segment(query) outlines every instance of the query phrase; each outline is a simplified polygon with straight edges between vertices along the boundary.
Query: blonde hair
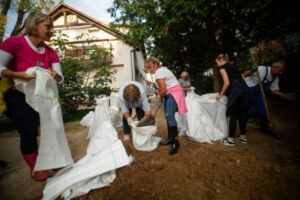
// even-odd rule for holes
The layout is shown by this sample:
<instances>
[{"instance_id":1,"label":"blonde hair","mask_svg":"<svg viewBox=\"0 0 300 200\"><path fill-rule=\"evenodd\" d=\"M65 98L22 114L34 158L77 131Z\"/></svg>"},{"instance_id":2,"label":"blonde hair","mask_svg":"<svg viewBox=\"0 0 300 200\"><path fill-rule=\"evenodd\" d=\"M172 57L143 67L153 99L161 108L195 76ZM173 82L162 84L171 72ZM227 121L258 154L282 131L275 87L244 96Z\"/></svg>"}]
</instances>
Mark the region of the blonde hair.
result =
<instances>
[{"instance_id":1,"label":"blonde hair","mask_svg":"<svg viewBox=\"0 0 300 200\"><path fill-rule=\"evenodd\" d=\"M221 53L223 54L219 54L216 58L218 60L224 60L225 62L229 62L229 57L227 53Z\"/></svg>"},{"instance_id":2,"label":"blonde hair","mask_svg":"<svg viewBox=\"0 0 300 200\"><path fill-rule=\"evenodd\" d=\"M180 76L182 77L180 78L187 77L188 78L189 77L189 73L187 71L183 71Z\"/></svg>"},{"instance_id":3,"label":"blonde hair","mask_svg":"<svg viewBox=\"0 0 300 200\"><path fill-rule=\"evenodd\" d=\"M26 34L29 35L37 35L37 25L47 19L49 19L52 24L53 22L52 18L48 15L40 12L32 12L27 18L25 22L25 26Z\"/></svg>"},{"instance_id":4,"label":"blonde hair","mask_svg":"<svg viewBox=\"0 0 300 200\"><path fill-rule=\"evenodd\" d=\"M127 85L124 89L123 93L123 97L126 102L129 101L136 101L140 96L140 92L139 88L135 85L134 84L131 84Z\"/></svg>"},{"instance_id":5,"label":"blonde hair","mask_svg":"<svg viewBox=\"0 0 300 200\"><path fill-rule=\"evenodd\" d=\"M145 59L144 64L144 68L148 69L154 66L155 64L159 65L159 62L157 58L152 56L150 57Z\"/></svg>"}]
</instances>

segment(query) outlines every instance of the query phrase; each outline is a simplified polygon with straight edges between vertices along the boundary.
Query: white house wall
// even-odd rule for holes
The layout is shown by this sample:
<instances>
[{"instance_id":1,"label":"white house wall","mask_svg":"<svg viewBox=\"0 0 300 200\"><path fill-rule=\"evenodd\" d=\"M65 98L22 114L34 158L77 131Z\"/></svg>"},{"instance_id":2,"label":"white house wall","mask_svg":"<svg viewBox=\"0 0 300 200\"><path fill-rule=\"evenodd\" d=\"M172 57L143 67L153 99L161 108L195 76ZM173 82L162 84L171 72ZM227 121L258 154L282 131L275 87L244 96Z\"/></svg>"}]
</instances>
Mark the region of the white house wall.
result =
<instances>
[{"instance_id":1,"label":"white house wall","mask_svg":"<svg viewBox=\"0 0 300 200\"><path fill-rule=\"evenodd\" d=\"M116 37L102 30L94 31L94 29L92 25L85 25L87 26L77 27L59 28L55 28L55 30L59 31L59 30L68 35L69 42L70 41L78 41L82 40L83 41L87 39L107 39L111 40L116 39ZM83 35L83 37L82 38L78 40L77 37ZM88 31L91 30L93 31Z\"/></svg>"},{"instance_id":2,"label":"white house wall","mask_svg":"<svg viewBox=\"0 0 300 200\"><path fill-rule=\"evenodd\" d=\"M116 72L114 75L114 80L110 87L117 89L125 82L133 80L132 74L132 70L133 64L131 58L131 53L132 47L126 44L121 40L119 40L114 36L104 31L90 25L85 28L68 27L70 28L55 28L55 30L60 30L64 33L68 35L68 40L72 42L77 41L83 41L87 39L107 39L113 41L109 41L95 42L94 44L108 48L112 47L113 60L112 64L116 70ZM84 34L83 38L78 40L77 37ZM82 46L82 44L77 44L78 46Z\"/></svg>"}]
</instances>

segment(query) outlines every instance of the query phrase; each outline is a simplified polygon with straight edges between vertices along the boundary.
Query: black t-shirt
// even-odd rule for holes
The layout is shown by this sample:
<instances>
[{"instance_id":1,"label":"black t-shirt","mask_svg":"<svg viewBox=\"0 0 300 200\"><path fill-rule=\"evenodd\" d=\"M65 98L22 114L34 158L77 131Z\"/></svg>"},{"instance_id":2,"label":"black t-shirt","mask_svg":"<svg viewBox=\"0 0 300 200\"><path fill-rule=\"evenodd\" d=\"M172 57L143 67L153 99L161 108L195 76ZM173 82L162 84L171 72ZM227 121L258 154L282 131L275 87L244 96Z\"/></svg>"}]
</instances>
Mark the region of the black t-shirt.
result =
<instances>
[{"instance_id":1,"label":"black t-shirt","mask_svg":"<svg viewBox=\"0 0 300 200\"><path fill-rule=\"evenodd\" d=\"M230 83L231 83L235 80L238 79L242 79L241 73L239 69L235 66L230 63L227 63L219 67L219 71L221 69L225 69L227 73Z\"/></svg>"}]
</instances>

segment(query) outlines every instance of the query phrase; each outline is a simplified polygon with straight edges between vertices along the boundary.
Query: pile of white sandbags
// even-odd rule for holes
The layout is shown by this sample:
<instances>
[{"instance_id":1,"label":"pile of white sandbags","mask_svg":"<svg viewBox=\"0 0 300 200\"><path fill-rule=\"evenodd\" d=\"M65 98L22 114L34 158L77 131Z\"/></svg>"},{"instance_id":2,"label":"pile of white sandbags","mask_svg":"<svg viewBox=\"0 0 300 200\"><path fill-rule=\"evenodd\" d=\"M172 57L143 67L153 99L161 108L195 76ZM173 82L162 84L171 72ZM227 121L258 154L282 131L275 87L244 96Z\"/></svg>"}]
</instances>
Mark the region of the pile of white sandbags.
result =
<instances>
[{"instance_id":1,"label":"pile of white sandbags","mask_svg":"<svg viewBox=\"0 0 300 200\"><path fill-rule=\"evenodd\" d=\"M66 199L71 199L87 193L92 189L101 188L109 185L116 178L115 169L131 164L132 158L128 156L122 143L118 138L117 133L111 122L108 105L109 103L109 98L105 97L97 100L97 106L94 113L90 112L81 122L81 124L90 127L89 135L90 141L87 150L87 154L75 164L61 170L52 178L48 179L44 191L43 199L48 200L54 199L60 196Z\"/></svg>"}]
</instances>

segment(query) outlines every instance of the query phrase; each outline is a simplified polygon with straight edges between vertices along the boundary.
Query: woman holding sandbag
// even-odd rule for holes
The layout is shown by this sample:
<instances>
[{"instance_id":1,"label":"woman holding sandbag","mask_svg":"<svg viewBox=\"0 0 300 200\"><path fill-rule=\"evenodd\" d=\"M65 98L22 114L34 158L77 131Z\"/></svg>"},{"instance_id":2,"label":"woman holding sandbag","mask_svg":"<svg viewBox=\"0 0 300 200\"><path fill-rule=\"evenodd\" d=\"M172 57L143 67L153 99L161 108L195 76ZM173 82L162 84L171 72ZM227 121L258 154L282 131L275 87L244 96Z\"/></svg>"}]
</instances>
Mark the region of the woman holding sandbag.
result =
<instances>
[{"instance_id":1,"label":"woman holding sandbag","mask_svg":"<svg viewBox=\"0 0 300 200\"><path fill-rule=\"evenodd\" d=\"M24 72L29 68L37 66L49 70L49 74L59 83L63 83L63 77L57 53L45 44L44 41L49 41L53 33L53 23L51 18L45 14L37 12L32 12L25 21L26 36L20 36L10 37L0 44L0 78L11 78L20 79L28 81L35 78L35 75L28 75ZM20 146L23 157L30 168L32 176L35 180L40 181L45 179L51 175L46 171L33 171L38 155L37 149L38 149L37 139L38 133L38 121L39 115L33 108L26 103L24 94L16 89L10 89L4 94L4 99L7 108L5 113L12 121L15 125L21 137Z\"/></svg>"},{"instance_id":2,"label":"woman holding sandbag","mask_svg":"<svg viewBox=\"0 0 300 200\"><path fill-rule=\"evenodd\" d=\"M166 141L159 143L162 145L171 145L171 148L168 154L173 155L178 151L179 147L178 137L177 124L175 117L175 114L178 110L178 114L181 115L185 114L187 111L185 100L185 95L178 81L173 73L167 68L160 65L158 60L154 57L150 57L145 60L144 65L145 69L150 73L155 75L155 79L159 89L159 101L161 102L165 99L164 107L165 111L165 116L167 121L168 129L168 137Z\"/></svg>"},{"instance_id":3,"label":"woman holding sandbag","mask_svg":"<svg viewBox=\"0 0 300 200\"><path fill-rule=\"evenodd\" d=\"M246 134L247 112L248 110L253 103L253 97L250 90L246 84L239 69L235 66L229 63L229 59L227 54L219 54L216 59L216 63L218 67L224 83L222 89L220 93L216 98L218 100L225 94L228 98L226 114L229 116L229 137L222 140L220 144L231 146L235 146L235 137L234 139L236 128L236 121L240 122L239 123L240 131L240 136L236 139L245 145L247 142Z\"/></svg>"}]
</instances>

